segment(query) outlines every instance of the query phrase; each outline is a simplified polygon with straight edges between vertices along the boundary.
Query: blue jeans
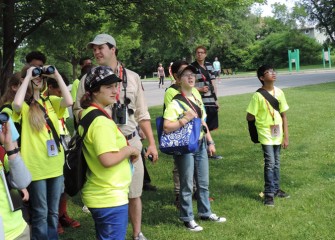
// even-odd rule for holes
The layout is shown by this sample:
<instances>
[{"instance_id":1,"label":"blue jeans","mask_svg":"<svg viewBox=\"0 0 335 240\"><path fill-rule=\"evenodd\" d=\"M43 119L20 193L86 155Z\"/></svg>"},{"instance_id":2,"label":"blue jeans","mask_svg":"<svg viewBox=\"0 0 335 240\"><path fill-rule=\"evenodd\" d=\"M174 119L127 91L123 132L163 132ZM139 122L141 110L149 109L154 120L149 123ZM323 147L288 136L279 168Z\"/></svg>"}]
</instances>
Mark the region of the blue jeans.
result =
<instances>
[{"instance_id":1,"label":"blue jeans","mask_svg":"<svg viewBox=\"0 0 335 240\"><path fill-rule=\"evenodd\" d=\"M89 208L93 219L95 223L96 235L96 239L101 240L124 240L126 237L127 228L128 224L128 204L120 206L107 208Z\"/></svg>"},{"instance_id":2,"label":"blue jeans","mask_svg":"<svg viewBox=\"0 0 335 240\"><path fill-rule=\"evenodd\" d=\"M58 214L59 202L64 180L62 175L58 177L35 181L32 181L29 187L30 201L31 212L32 236L31 240L45 240L43 239L53 240L58 239L57 227L58 223Z\"/></svg>"},{"instance_id":3,"label":"blue jeans","mask_svg":"<svg viewBox=\"0 0 335 240\"><path fill-rule=\"evenodd\" d=\"M188 222L194 219L192 201L193 179L194 177L197 187L197 203L198 215L201 217L208 217L211 213L209 198L209 175L208 158L205 141L202 142L197 152L188 154L174 156L175 163L178 169L180 182L180 192L179 196L180 200L180 220Z\"/></svg>"},{"instance_id":4,"label":"blue jeans","mask_svg":"<svg viewBox=\"0 0 335 240\"><path fill-rule=\"evenodd\" d=\"M264 155L264 183L265 181L264 190L264 194L267 196L274 196L275 193L279 190L280 186L280 155L281 145L262 145L262 147Z\"/></svg>"}]
</instances>

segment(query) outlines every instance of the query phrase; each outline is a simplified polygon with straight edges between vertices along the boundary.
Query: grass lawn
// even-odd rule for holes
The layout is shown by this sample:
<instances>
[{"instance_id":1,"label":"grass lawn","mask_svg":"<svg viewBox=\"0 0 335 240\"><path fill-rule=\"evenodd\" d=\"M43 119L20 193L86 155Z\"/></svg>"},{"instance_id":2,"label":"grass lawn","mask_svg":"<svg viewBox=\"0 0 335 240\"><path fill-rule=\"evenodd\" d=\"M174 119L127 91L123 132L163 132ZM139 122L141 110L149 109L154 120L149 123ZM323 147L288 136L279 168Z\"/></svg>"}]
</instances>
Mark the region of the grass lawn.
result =
<instances>
[{"instance_id":1,"label":"grass lawn","mask_svg":"<svg viewBox=\"0 0 335 240\"><path fill-rule=\"evenodd\" d=\"M203 239L237 239L258 240L263 239L326 240L335 239L335 153L334 149L335 137L335 83L324 84L284 89L285 94L290 108L287 114L289 123L290 141L289 149L281 151L281 188L292 196L288 199L276 199L274 208L264 206L258 194L263 190L263 163L261 147L252 143L249 138L245 116L245 111L252 94L246 94L220 98L221 109L220 114L220 129L212 133L219 154L223 155L225 159L216 161L210 160L210 196L216 199L211 205L213 212L228 219L226 223L216 223L202 222L195 218L200 225L204 227L204 231L197 233L193 233L186 230L178 219L178 213L173 204L174 197L172 176L173 162L170 156L160 154L159 164L154 165L147 163L148 170L151 176L153 184L160 189L156 192L143 192L143 222L142 230L146 237L151 240L180 239L184 240ZM90 215L81 211L82 204L79 196L69 200L68 208L70 215L81 222L82 226L78 229L66 229L60 239L95 239L93 221ZM161 108L155 107L149 109L154 123L154 119L161 114ZM127 239L131 239L131 228L129 224ZM196 205L194 201L194 211L196 216Z\"/></svg>"}]
</instances>

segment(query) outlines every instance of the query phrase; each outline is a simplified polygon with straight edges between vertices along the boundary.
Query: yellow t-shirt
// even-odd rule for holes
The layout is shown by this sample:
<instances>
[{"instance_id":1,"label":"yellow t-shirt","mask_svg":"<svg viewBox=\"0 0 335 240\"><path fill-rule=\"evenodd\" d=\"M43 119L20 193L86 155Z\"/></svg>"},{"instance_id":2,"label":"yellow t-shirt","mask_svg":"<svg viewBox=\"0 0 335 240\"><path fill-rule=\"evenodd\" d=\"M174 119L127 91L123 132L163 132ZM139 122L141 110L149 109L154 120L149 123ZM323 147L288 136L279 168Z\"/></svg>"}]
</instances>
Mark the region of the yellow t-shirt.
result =
<instances>
[{"instance_id":1,"label":"yellow t-shirt","mask_svg":"<svg viewBox=\"0 0 335 240\"><path fill-rule=\"evenodd\" d=\"M273 109L270 103L266 104L268 103L262 94L257 92L254 93L247 109L247 112L255 116L256 120L256 126L258 134L258 139L261 144L268 145L280 145L282 142L283 136L282 119L280 113L281 113L287 111L289 108L288 104L287 104L285 96L282 90L276 87L275 86L274 91L268 92L272 95L275 94L274 96L279 102L280 114L279 112ZM278 137L271 137L271 125L279 125L280 133ZM275 116L273 121L272 114Z\"/></svg>"},{"instance_id":2,"label":"yellow t-shirt","mask_svg":"<svg viewBox=\"0 0 335 240\"><path fill-rule=\"evenodd\" d=\"M0 177L0 215L2 219L3 222L5 235L5 239L15 239L21 234L22 234L27 225L22 216L22 211L20 210L13 212L10 209L10 207L4 183L2 180L2 177ZM3 169L2 163L0 161L0 168L1 174L4 174Z\"/></svg>"},{"instance_id":3,"label":"yellow t-shirt","mask_svg":"<svg viewBox=\"0 0 335 240\"><path fill-rule=\"evenodd\" d=\"M166 119L170 121L178 121L178 120L182 114L183 114L184 110L179 104L180 103L183 105L186 110L189 110L190 108L187 104L179 100L173 99L167 106L164 113L164 119ZM204 105L200 95L200 98L195 98L194 94L193 96L189 97L188 99L199 106L202 112L202 120L205 120L207 116L204 107ZM205 132L201 131L200 138L198 139L202 139L204 135L204 133ZM177 102L178 100L179 102L179 103Z\"/></svg>"},{"instance_id":4,"label":"yellow t-shirt","mask_svg":"<svg viewBox=\"0 0 335 240\"><path fill-rule=\"evenodd\" d=\"M169 87L166 91L164 97L164 103L166 107L167 107L172 100L176 95L180 93L179 91L172 87ZM192 89L192 93L196 99L202 99L202 98L198 90L194 87Z\"/></svg>"},{"instance_id":5,"label":"yellow t-shirt","mask_svg":"<svg viewBox=\"0 0 335 240\"><path fill-rule=\"evenodd\" d=\"M125 159L118 164L108 168L104 167L99 161L98 156L107 152L117 152L125 146L128 145L124 136L113 121L104 116L100 116L95 118L91 124L87 133L84 139L85 148L83 150L89 169L86 175L87 176L87 180L82 190L82 198L85 205L92 208L102 208L120 206L128 203L128 198L129 186L132 178L131 167L129 160ZM89 112L96 108L90 107L83 111L83 117ZM83 135L83 128L79 125L79 133Z\"/></svg>"},{"instance_id":6,"label":"yellow t-shirt","mask_svg":"<svg viewBox=\"0 0 335 240\"><path fill-rule=\"evenodd\" d=\"M71 94L73 102L74 102L76 101L76 97L78 88L80 81L79 79L75 79L73 82L71 90Z\"/></svg>"},{"instance_id":7,"label":"yellow t-shirt","mask_svg":"<svg viewBox=\"0 0 335 240\"><path fill-rule=\"evenodd\" d=\"M47 127L43 128L43 130L37 133L31 129L28 117L29 117L29 105L24 102L22 106L21 113L17 113L14 111L12 116L14 121L18 121L22 120L21 127L22 125L21 136L21 155L25 164L32 176L33 181L61 176L63 173L64 158L63 147L61 146L61 152L56 156L49 157L47 149L47 140L53 139L52 132L48 133ZM58 134L60 133L58 120L64 115L65 108L61 107L60 105L62 98L55 96L50 96L48 100L44 102L47 110L48 115L52 122ZM39 99L39 103L43 105L42 99Z\"/></svg>"}]
</instances>

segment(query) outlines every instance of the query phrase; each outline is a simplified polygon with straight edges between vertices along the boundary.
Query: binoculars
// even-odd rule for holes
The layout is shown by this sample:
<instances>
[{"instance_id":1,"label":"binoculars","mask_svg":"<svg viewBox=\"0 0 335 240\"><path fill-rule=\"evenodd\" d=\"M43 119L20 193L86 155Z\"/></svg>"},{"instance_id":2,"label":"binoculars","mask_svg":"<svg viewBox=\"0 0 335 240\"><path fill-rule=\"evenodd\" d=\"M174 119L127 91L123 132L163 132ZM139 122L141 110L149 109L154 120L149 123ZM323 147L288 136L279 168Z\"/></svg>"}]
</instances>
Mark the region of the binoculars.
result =
<instances>
[{"instance_id":1,"label":"binoculars","mask_svg":"<svg viewBox=\"0 0 335 240\"><path fill-rule=\"evenodd\" d=\"M1 112L0 115L0 124L2 124L8 122L9 118L9 115L7 113L3 112Z\"/></svg>"},{"instance_id":2,"label":"binoculars","mask_svg":"<svg viewBox=\"0 0 335 240\"><path fill-rule=\"evenodd\" d=\"M39 67L35 67L32 71L32 75L33 77L42 75L43 74L49 75L55 73L55 67L50 65L50 66Z\"/></svg>"}]
</instances>

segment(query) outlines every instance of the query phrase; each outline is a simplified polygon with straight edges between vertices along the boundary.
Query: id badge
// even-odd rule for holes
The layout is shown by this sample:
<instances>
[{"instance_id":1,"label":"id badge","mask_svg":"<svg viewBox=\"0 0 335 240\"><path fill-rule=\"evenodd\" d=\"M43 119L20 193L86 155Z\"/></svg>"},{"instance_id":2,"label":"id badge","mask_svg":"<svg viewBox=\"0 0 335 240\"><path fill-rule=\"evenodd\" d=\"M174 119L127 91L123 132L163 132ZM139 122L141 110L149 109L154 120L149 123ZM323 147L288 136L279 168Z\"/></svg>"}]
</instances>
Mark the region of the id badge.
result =
<instances>
[{"instance_id":1,"label":"id badge","mask_svg":"<svg viewBox=\"0 0 335 240\"><path fill-rule=\"evenodd\" d=\"M56 156L58 155L58 151L56 143L54 140L55 139L49 139L51 140L47 140L47 147L48 155L49 157Z\"/></svg>"},{"instance_id":2,"label":"id badge","mask_svg":"<svg viewBox=\"0 0 335 240\"><path fill-rule=\"evenodd\" d=\"M278 124L276 125L272 125L270 126L271 132L271 136L274 137L279 137L280 135L280 128Z\"/></svg>"}]
</instances>

